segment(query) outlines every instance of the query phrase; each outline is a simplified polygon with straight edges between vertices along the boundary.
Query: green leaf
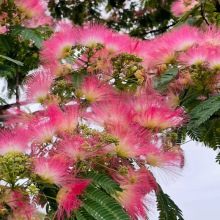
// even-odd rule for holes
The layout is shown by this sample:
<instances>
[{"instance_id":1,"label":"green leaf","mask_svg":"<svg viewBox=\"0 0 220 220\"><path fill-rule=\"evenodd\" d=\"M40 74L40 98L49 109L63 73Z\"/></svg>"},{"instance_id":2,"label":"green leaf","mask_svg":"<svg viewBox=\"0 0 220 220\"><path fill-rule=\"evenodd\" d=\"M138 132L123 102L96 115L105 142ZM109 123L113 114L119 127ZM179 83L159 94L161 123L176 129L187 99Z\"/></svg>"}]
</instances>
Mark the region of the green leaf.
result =
<instances>
[{"instance_id":1,"label":"green leaf","mask_svg":"<svg viewBox=\"0 0 220 220\"><path fill-rule=\"evenodd\" d=\"M164 193L160 186L158 184L159 188L159 191L157 195L157 209L159 212L159 220L184 220L182 214L182 212L178 207L168 195Z\"/></svg>"},{"instance_id":2,"label":"green leaf","mask_svg":"<svg viewBox=\"0 0 220 220\"><path fill-rule=\"evenodd\" d=\"M216 157L216 162L220 164L220 151Z\"/></svg>"},{"instance_id":3,"label":"green leaf","mask_svg":"<svg viewBox=\"0 0 220 220\"><path fill-rule=\"evenodd\" d=\"M0 104L7 104L7 103L4 99L0 97Z\"/></svg>"},{"instance_id":4,"label":"green leaf","mask_svg":"<svg viewBox=\"0 0 220 220\"><path fill-rule=\"evenodd\" d=\"M0 42L5 50L8 52L10 52L12 48L12 44L13 45L11 40L9 36L5 35L2 35L1 33L0 38Z\"/></svg>"},{"instance_id":5,"label":"green leaf","mask_svg":"<svg viewBox=\"0 0 220 220\"><path fill-rule=\"evenodd\" d=\"M23 63L17 60L15 60L9 57L2 55L0 55L0 57L1 57L14 63L20 66L23 66Z\"/></svg>"},{"instance_id":6,"label":"green leaf","mask_svg":"<svg viewBox=\"0 0 220 220\"><path fill-rule=\"evenodd\" d=\"M33 40L33 41L38 48L41 48L43 40L44 40L42 36L41 38L41 35L38 34L33 31L34 30L29 29L25 28L27 29L22 30L21 35L23 39L29 40Z\"/></svg>"},{"instance_id":7,"label":"green leaf","mask_svg":"<svg viewBox=\"0 0 220 220\"><path fill-rule=\"evenodd\" d=\"M14 26L16 27L12 27L12 34L16 36L20 34L23 39L26 40L33 40L34 44L35 42L36 47L41 48L42 44L42 43L44 39L40 34L36 33L35 29L31 29L19 26Z\"/></svg>"},{"instance_id":8,"label":"green leaf","mask_svg":"<svg viewBox=\"0 0 220 220\"><path fill-rule=\"evenodd\" d=\"M220 109L220 94L217 94L204 101L193 109L190 113L190 118L191 118L190 122L187 127L188 130L195 128L199 126L210 118L214 113Z\"/></svg>"},{"instance_id":9,"label":"green leaf","mask_svg":"<svg viewBox=\"0 0 220 220\"><path fill-rule=\"evenodd\" d=\"M80 209L75 212L75 213L77 220L95 220L95 218L94 218L87 212L86 211L84 208L80 208Z\"/></svg>"},{"instance_id":10,"label":"green leaf","mask_svg":"<svg viewBox=\"0 0 220 220\"><path fill-rule=\"evenodd\" d=\"M174 78L178 73L178 69L176 68L172 68L174 69L169 69L165 71L162 75L160 79L155 79L157 80L156 83L157 83L156 87L158 90L162 90L166 89L168 83L170 83L170 81L174 79Z\"/></svg>"},{"instance_id":11,"label":"green leaf","mask_svg":"<svg viewBox=\"0 0 220 220\"><path fill-rule=\"evenodd\" d=\"M123 191L122 190L117 183L107 176L103 174L92 173L92 172L86 175L87 178L91 178L93 179L93 183L95 186L103 188L108 194L116 194L118 190L119 191Z\"/></svg>"},{"instance_id":12,"label":"green leaf","mask_svg":"<svg viewBox=\"0 0 220 220\"><path fill-rule=\"evenodd\" d=\"M9 74L15 70L11 67L12 66L0 64L0 77L1 75L5 75Z\"/></svg>"},{"instance_id":13,"label":"green leaf","mask_svg":"<svg viewBox=\"0 0 220 220\"><path fill-rule=\"evenodd\" d=\"M79 88L81 85L83 81L83 77L86 76L87 73L85 72L79 71L81 72L75 72L72 77L73 83L74 86L76 90L79 89Z\"/></svg>"},{"instance_id":14,"label":"green leaf","mask_svg":"<svg viewBox=\"0 0 220 220\"><path fill-rule=\"evenodd\" d=\"M93 203L95 203L99 204L97 205L102 207L102 210L106 210L105 214L104 212L103 214L108 216L115 220L122 220L120 219L126 220L130 220L130 219L128 215L116 201L107 194L99 189L91 186L87 188L86 193L86 200L88 203L88 199L93 201ZM111 218L103 218L106 219L106 220ZM102 213L98 213L101 215L102 215ZM94 214L93 217L95 217ZM90 214L92 214L91 212Z\"/></svg>"}]
</instances>

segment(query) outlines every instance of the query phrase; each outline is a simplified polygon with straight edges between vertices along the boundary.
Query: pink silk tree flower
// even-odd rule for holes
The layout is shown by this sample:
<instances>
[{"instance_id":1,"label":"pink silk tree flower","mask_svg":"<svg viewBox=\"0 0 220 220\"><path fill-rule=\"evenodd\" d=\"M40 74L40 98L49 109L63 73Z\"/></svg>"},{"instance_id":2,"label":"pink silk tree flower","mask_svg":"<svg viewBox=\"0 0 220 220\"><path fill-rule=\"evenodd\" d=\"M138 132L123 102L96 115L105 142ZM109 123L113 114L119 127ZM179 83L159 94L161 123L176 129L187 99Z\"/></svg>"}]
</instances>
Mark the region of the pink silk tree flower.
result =
<instances>
[{"instance_id":1,"label":"pink silk tree flower","mask_svg":"<svg viewBox=\"0 0 220 220\"><path fill-rule=\"evenodd\" d=\"M48 70L39 70L35 72L35 73L28 77L26 84L26 88L27 100L32 102L36 102L43 103L50 91L50 89L53 83L53 77L50 71Z\"/></svg>"},{"instance_id":2,"label":"pink silk tree flower","mask_svg":"<svg viewBox=\"0 0 220 220\"><path fill-rule=\"evenodd\" d=\"M23 129L19 128L17 128L12 132L8 130L5 130L1 131L0 136L0 155L4 156L5 155L8 153L21 153L25 154L28 149L28 142L29 140L28 135L29 135L27 131Z\"/></svg>"},{"instance_id":3,"label":"pink silk tree flower","mask_svg":"<svg viewBox=\"0 0 220 220\"><path fill-rule=\"evenodd\" d=\"M37 16L41 14L44 14L46 10L46 6L45 1L41 0L17 0L14 2L17 7L18 7L19 11L20 11L26 15L26 17L31 18Z\"/></svg>"},{"instance_id":4,"label":"pink silk tree flower","mask_svg":"<svg viewBox=\"0 0 220 220\"><path fill-rule=\"evenodd\" d=\"M131 42L131 38L127 35L124 34L124 35L113 34L105 38L105 47L108 53L111 54L126 52L129 52L129 50Z\"/></svg>"},{"instance_id":5,"label":"pink silk tree flower","mask_svg":"<svg viewBox=\"0 0 220 220\"><path fill-rule=\"evenodd\" d=\"M191 9L195 7L195 5L199 4L199 1L193 0L177 0L173 2L171 6L171 12L172 12L174 16L179 17L182 15L186 12L191 10Z\"/></svg>"},{"instance_id":6,"label":"pink silk tree flower","mask_svg":"<svg viewBox=\"0 0 220 220\"><path fill-rule=\"evenodd\" d=\"M163 152L163 151L158 150L151 153L146 154L146 159L147 163L151 166L169 170L173 168L183 168L184 164L184 159L183 152L180 150Z\"/></svg>"},{"instance_id":7,"label":"pink silk tree flower","mask_svg":"<svg viewBox=\"0 0 220 220\"><path fill-rule=\"evenodd\" d=\"M179 28L175 29L166 36L168 36L167 43L176 51L182 51L186 50L190 47L200 42L202 38L202 34L199 32L198 28L189 26L190 25L184 25Z\"/></svg>"},{"instance_id":8,"label":"pink silk tree flower","mask_svg":"<svg viewBox=\"0 0 220 220\"><path fill-rule=\"evenodd\" d=\"M49 106L48 111L48 115L51 120L55 126L57 132L68 132L66 131L72 132L74 131L78 123L79 111L79 106L78 104L70 105L63 107L63 110L54 104L53 104Z\"/></svg>"},{"instance_id":9,"label":"pink silk tree flower","mask_svg":"<svg viewBox=\"0 0 220 220\"><path fill-rule=\"evenodd\" d=\"M38 122L38 121L34 123L33 124L30 128L30 134L32 138L32 142L38 144L48 143L52 141L53 138L56 134L57 129L54 122L50 120L46 121L42 121Z\"/></svg>"},{"instance_id":10,"label":"pink silk tree flower","mask_svg":"<svg viewBox=\"0 0 220 220\"><path fill-rule=\"evenodd\" d=\"M65 26L65 31L62 31L62 26L60 31L55 33L51 38L43 42L43 48L40 53L41 53L41 59L42 63L47 64L58 60L63 58L67 57L72 48L76 43L76 30L75 30L71 28L67 29Z\"/></svg>"},{"instance_id":11,"label":"pink silk tree flower","mask_svg":"<svg viewBox=\"0 0 220 220\"><path fill-rule=\"evenodd\" d=\"M94 102L91 106L92 112L88 117L89 118L93 121L97 123L97 124L106 128L119 124L124 126L126 128L132 120L131 109L131 107L127 104L125 99L120 97L121 98L115 99L113 96L112 99L105 102L95 103Z\"/></svg>"},{"instance_id":12,"label":"pink silk tree flower","mask_svg":"<svg viewBox=\"0 0 220 220\"><path fill-rule=\"evenodd\" d=\"M183 52L179 54L178 60L181 64L185 66L200 65L206 65L207 63L208 58L211 50L209 47L205 46L202 46L198 47L192 47L188 49L185 53Z\"/></svg>"},{"instance_id":13,"label":"pink silk tree flower","mask_svg":"<svg viewBox=\"0 0 220 220\"><path fill-rule=\"evenodd\" d=\"M138 126L130 124L126 131L123 126L117 125L113 126L108 129L108 131L112 136L117 138L119 142L114 148L115 154L122 157L131 158L135 158L141 155L143 155L151 150L153 146L149 143L150 138L150 134L149 134L148 130L142 128Z\"/></svg>"},{"instance_id":14,"label":"pink silk tree flower","mask_svg":"<svg viewBox=\"0 0 220 220\"><path fill-rule=\"evenodd\" d=\"M121 192L117 192L117 196L115 196L115 198L125 209L128 213L134 220L138 219L138 217L146 218L147 216L147 209L148 211L147 205L148 201L146 197L146 194L151 193L149 192L157 190L157 184L155 179L149 171L143 168L137 171L130 169L128 170L128 174L124 176L119 176L121 174L116 174L117 176L112 178L114 178L117 182L117 178L120 185L120 187L124 190Z\"/></svg>"},{"instance_id":15,"label":"pink silk tree flower","mask_svg":"<svg viewBox=\"0 0 220 220\"><path fill-rule=\"evenodd\" d=\"M112 94L113 96L113 88L109 85L105 84L105 82L104 81L100 81L97 77L93 75L94 76L86 77L84 78L82 86L80 88L81 93L85 96L86 100L87 100L90 102L104 101L110 97Z\"/></svg>"},{"instance_id":16,"label":"pink silk tree flower","mask_svg":"<svg viewBox=\"0 0 220 220\"><path fill-rule=\"evenodd\" d=\"M165 129L178 126L182 124L183 122L183 110L181 109L173 110L168 106L164 103L165 104L161 104L162 100L151 100L147 101L143 99L141 99L136 107L134 103L134 115L133 120L138 123L142 126L146 128L153 129Z\"/></svg>"},{"instance_id":17,"label":"pink silk tree flower","mask_svg":"<svg viewBox=\"0 0 220 220\"><path fill-rule=\"evenodd\" d=\"M67 217L71 218L71 212L78 209L81 204L81 202L79 198L77 196L81 195L89 183L91 181L87 180L74 180L76 181L69 184L63 186L58 193L56 198L58 205L59 203L57 215L58 220L63 220L64 218L64 213L66 213Z\"/></svg>"},{"instance_id":18,"label":"pink silk tree flower","mask_svg":"<svg viewBox=\"0 0 220 220\"><path fill-rule=\"evenodd\" d=\"M13 211L13 213L7 218L10 220L29 220L33 218L31 217L36 217L37 209L31 203L30 198L26 195L22 194L26 192L22 191L20 192L18 191L11 191L8 196L5 202Z\"/></svg>"},{"instance_id":19,"label":"pink silk tree flower","mask_svg":"<svg viewBox=\"0 0 220 220\"><path fill-rule=\"evenodd\" d=\"M34 161L34 173L41 177L45 182L52 184L61 185L65 184L69 179L70 181L69 171L70 173L69 168L70 164L69 163L65 158L59 155L60 156L54 156L50 158L43 158L45 157L38 158L35 160Z\"/></svg>"},{"instance_id":20,"label":"pink silk tree flower","mask_svg":"<svg viewBox=\"0 0 220 220\"><path fill-rule=\"evenodd\" d=\"M59 145L59 151L68 157L72 160L76 162L82 160L83 160L91 156L91 152L88 151L84 145L86 145L86 139L78 135L74 135L72 138L69 134L68 136L65 136L63 140L59 142L58 147Z\"/></svg>"},{"instance_id":21,"label":"pink silk tree flower","mask_svg":"<svg viewBox=\"0 0 220 220\"><path fill-rule=\"evenodd\" d=\"M0 34L3 34L7 32L8 30L6 26L1 26L0 24Z\"/></svg>"},{"instance_id":22,"label":"pink silk tree flower","mask_svg":"<svg viewBox=\"0 0 220 220\"><path fill-rule=\"evenodd\" d=\"M220 70L220 49L218 48L216 48L212 50L209 54L207 58L208 66L210 69L215 70Z\"/></svg>"},{"instance_id":23,"label":"pink silk tree flower","mask_svg":"<svg viewBox=\"0 0 220 220\"><path fill-rule=\"evenodd\" d=\"M114 33L103 25L92 24L94 25L85 26L82 28L78 30L78 35L79 37L77 42L81 45L92 48L98 44L105 44L106 39Z\"/></svg>"},{"instance_id":24,"label":"pink silk tree flower","mask_svg":"<svg viewBox=\"0 0 220 220\"><path fill-rule=\"evenodd\" d=\"M206 45L206 44L215 46L219 46L220 44L220 29L215 25L210 25L206 31L202 32L202 39L200 43L202 45Z\"/></svg>"}]
</instances>

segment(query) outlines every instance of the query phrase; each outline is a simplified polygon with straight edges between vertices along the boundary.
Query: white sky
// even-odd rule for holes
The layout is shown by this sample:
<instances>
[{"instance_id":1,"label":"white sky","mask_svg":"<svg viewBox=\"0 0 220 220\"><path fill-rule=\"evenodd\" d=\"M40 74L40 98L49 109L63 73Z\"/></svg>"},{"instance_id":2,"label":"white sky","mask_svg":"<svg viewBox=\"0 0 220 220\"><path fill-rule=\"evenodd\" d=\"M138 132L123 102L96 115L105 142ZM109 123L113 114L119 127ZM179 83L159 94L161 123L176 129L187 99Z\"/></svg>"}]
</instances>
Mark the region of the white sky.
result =
<instances>
[{"instance_id":1,"label":"white sky","mask_svg":"<svg viewBox=\"0 0 220 220\"><path fill-rule=\"evenodd\" d=\"M185 153L186 164L184 169L180 176L174 181L167 181L161 184L162 189L163 187L164 192L168 194L179 207L182 210L184 219L187 220L219 220L220 218L220 166L215 162L215 158L218 153L209 148L203 146L195 142L190 142L182 146ZM150 214L150 220L159 220L155 212Z\"/></svg>"}]
</instances>

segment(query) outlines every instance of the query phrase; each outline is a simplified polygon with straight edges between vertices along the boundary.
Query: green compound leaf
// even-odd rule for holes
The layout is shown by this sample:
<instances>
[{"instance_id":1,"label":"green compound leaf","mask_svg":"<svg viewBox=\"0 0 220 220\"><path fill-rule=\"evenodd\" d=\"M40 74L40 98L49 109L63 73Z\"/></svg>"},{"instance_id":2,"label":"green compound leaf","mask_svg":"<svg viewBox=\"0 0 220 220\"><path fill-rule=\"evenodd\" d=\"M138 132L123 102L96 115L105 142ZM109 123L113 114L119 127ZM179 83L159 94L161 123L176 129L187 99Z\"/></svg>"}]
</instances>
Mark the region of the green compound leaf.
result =
<instances>
[{"instance_id":1,"label":"green compound leaf","mask_svg":"<svg viewBox=\"0 0 220 220\"><path fill-rule=\"evenodd\" d=\"M20 66L23 66L23 63L17 60L15 60L9 57L2 55L0 55L0 57L12 62Z\"/></svg>"},{"instance_id":2,"label":"green compound leaf","mask_svg":"<svg viewBox=\"0 0 220 220\"><path fill-rule=\"evenodd\" d=\"M182 211L179 208L168 195L163 192L160 186L159 187L160 191L158 192L157 197L157 209L159 212L159 220L184 220L182 215Z\"/></svg>"},{"instance_id":3,"label":"green compound leaf","mask_svg":"<svg viewBox=\"0 0 220 220\"><path fill-rule=\"evenodd\" d=\"M187 127L188 130L199 127L199 126L210 118L214 113L220 109L220 93L209 98L208 100L204 101L193 109L190 113L190 118L191 118L190 122Z\"/></svg>"},{"instance_id":4,"label":"green compound leaf","mask_svg":"<svg viewBox=\"0 0 220 220\"><path fill-rule=\"evenodd\" d=\"M83 206L88 213L96 219L99 220L126 220L130 220L130 218L128 215L122 208L112 197L101 190L97 188L91 186L87 188L86 193L85 199L83 202Z\"/></svg>"},{"instance_id":5,"label":"green compound leaf","mask_svg":"<svg viewBox=\"0 0 220 220\"><path fill-rule=\"evenodd\" d=\"M169 69L165 71L162 75L160 79L156 79L156 89L160 90L161 91L165 90L167 87L168 83L170 83L178 73L178 69L176 68L172 68L174 69Z\"/></svg>"},{"instance_id":6,"label":"green compound leaf","mask_svg":"<svg viewBox=\"0 0 220 220\"><path fill-rule=\"evenodd\" d=\"M117 183L107 176L103 174L91 173L90 172L87 176L88 178L92 178L93 179L93 183L95 186L103 188L108 194L112 194L112 195L117 193L117 191L122 191L122 190Z\"/></svg>"}]
</instances>

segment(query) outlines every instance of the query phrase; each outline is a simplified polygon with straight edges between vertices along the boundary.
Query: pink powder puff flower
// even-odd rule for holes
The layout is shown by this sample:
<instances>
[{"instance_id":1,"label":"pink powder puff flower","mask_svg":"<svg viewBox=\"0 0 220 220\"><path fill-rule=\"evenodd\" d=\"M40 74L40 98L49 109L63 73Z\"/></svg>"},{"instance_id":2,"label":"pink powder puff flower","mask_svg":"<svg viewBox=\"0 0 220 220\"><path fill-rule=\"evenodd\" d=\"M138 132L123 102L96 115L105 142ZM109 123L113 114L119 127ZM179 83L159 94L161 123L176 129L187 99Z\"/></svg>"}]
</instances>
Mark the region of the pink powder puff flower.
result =
<instances>
[{"instance_id":1,"label":"pink powder puff flower","mask_svg":"<svg viewBox=\"0 0 220 220\"><path fill-rule=\"evenodd\" d=\"M161 169L183 168L184 164L184 157L182 151L173 151L163 152L158 149L158 151L155 151L151 153L146 154L146 160L148 164L154 167L163 168Z\"/></svg>"},{"instance_id":2,"label":"pink powder puff flower","mask_svg":"<svg viewBox=\"0 0 220 220\"><path fill-rule=\"evenodd\" d=\"M40 26L44 26L49 25L47 26L51 27L53 26L53 22L52 17L40 14L40 15L37 16L30 19L24 21L23 24L25 27L30 28L36 28Z\"/></svg>"},{"instance_id":3,"label":"pink powder puff flower","mask_svg":"<svg viewBox=\"0 0 220 220\"><path fill-rule=\"evenodd\" d=\"M44 69L48 69L50 71L54 78L60 78L58 77L64 76L71 72L72 71L72 67L71 64L67 63L62 64L58 61L56 60L54 60L49 63L44 65L43 67Z\"/></svg>"},{"instance_id":4,"label":"pink powder puff flower","mask_svg":"<svg viewBox=\"0 0 220 220\"><path fill-rule=\"evenodd\" d=\"M73 29L66 29L66 27L65 26L65 31L62 30L62 26L60 31L55 33L51 38L43 42L43 48L41 52L41 60L44 64L46 63L50 63L66 57L70 51L73 46L75 45L76 41L76 31Z\"/></svg>"},{"instance_id":5,"label":"pink powder puff flower","mask_svg":"<svg viewBox=\"0 0 220 220\"><path fill-rule=\"evenodd\" d=\"M35 214L37 212L36 207L29 203L31 202L28 196L24 195L20 192L16 191L12 191L8 196L5 202L11 208L13 212L9 217L8 219L11 220L19 220L17 219L26 220L30 220ZM24 191L23 193L25 193Z\"/></svg>"},{"instance_id":6,"label":"pink powder puff flower","mask_svg":"<svg viewBox=\"0 0 220 220\"><path fill-rule=\"evenodd\" d=\"M69 174L69 168L70 164L68 162L64 157L60 156L57 155L50 158L38 158L35 160L34 161L34 173L40 176L41 178L42 179L48 183L52 184L61 185L65 184L70 178L68 174Z\"/></svg>"},{"instance_id":7,"label":"pink powder puff flower","mask_svg":"<svg viewBox=\"0 0 220 220\"><path fill-rule=\"evenodd\" d=\"M184 52L179 54L178 60L181 64L185 66L200 65L206 65L210 51L210 48L209 48L205 46L200 46L202 47L192 47L188 49L184 54Z\"/></svg>"},{"instance_id":8,"label":"pink powder puff flower","mask_svg":"<svg viewBox=\"0 0 220 220\"><path fill-rule=\"evenodd\" d=\"M179 51L185 50L197 43L201 40L202 36L198 30L197 28L189 26L190 25L184 25L177 29L174 29L172 32L167 35L168 37L167 42L170 46L174 48L174 50Z\"/></svg>"},{"instance_id":9,"label":"pink powder puff flower","mask_svg":"<svg viewBox=\"0 0 220 220\"><path fill-rule=\"evenodd\" d=\"M148 194L152 191L157 189L157 184L155 179L152 175L147 169L143 168L139 169L141 170L136 171L132 169L128 169L128 174L124 176L118 176L121 174L115 174L117 175L112 177L118 182L119 182L120 186L123 190L122 192L117 192L117 196L115 196L115 199L122 205L132 218L132 219L136 219L139 217L146 218L147 205L146 193L147 194Z\"/></svg>"},{"instance_id":10,"label":"pink powder puff flower","mask_svg":"<svg viewBox=\"0 0 220 220\"><path fill-rule=\"evenodd\" d=\"M46 98L50 91L50 89L53 83L53 77L50 71L48 70L39 70L35 72L35 73L28 77L26 84L26 92L28 101L34 102L38 102L42 103Z\"/></svg>"},{"instance_id":11,"label":"pink powder puff flower","mask_svg":"<svg viewBox=\"0 0 220 220\"><path fill-rule=\"evenodd\" d=\"M156 48L148 52L148 59L150 59L151 60L147 62L151 64L151 66L161 64L168 64L175 60L175 52L174 48L169 45L168 40L168 36L166 35L163 36L158 38L153 41L152 44L156 45Z\"/></svg>"},{"instance_id":12,"label":"pink powder puff flower","mask_svg":"<svg viewBox=\"0 0 220 220\"><path fill-rule=\"evenodd\" d=\"M171 6L171 12L172 12L174 16L178 17L182 15L186 12L189 11L196 6L199 2L195 0L178 0L174 2L173 2Z\"/></svg>"},{"instance_id":13,"label":"pink powder puff flower","mask_svg":"<svg viewBox=\"0 0 220 220\"><path fill-rule=\"evenodd\" d=\"M201 45L208 44L208 45L219 46L220 44L220 30L216 25L212 25L208 27L208 30L204 31L202 34L202 40L200 42Z\"/></svg>"},{"instance_id":14,"label":"pink powder puff flower","mask_svg":"<svg viewBox=\"0 0 220 220\"><path fill-rule=\"evenodd\" d=\"M108 130L108 131L113 137L117 138L119 142L114 148L116 155L123 157L131 158L135 158L138 156L143 155L150 151L154 148L149 142L150 138L150 134L147 130L140 127L139 126L130 124L125 131L125 128L120 126L121 125L111 126Z\"/></svg>"},{"instance_id":15,"label":"pink powder puff flower","mask_svg":"<svg viewBox=\"0 0 220 220\"><path fill-rule=\"evenodd\" d=\"M3 34L7 32L8 30L6 26L1 26L0 24L0 34Z\"/></svg>"},{"instance_id":16,"label":"pink powder puff flower","mask_svg":"<svg viewBox=\"0 0 220 220\"><path fill-rule=\"evenodd\" d=\"M63 112L59 107L54 104L53 104L49 106L48 111L48 115L55 126L57 132L67 132L65 131L73 132L75 129L78 123L79 111L79 105L77 104L66 106L63 108Z\"/></svg>"},{"instance_id":17,"label":"pink powder puff flower","mask_svg":"<svg viewBox=\"0 0 220 220\"><path fill-rule=\"evenodd\" d=\"M27 131L23 129L17 128L12 132L8 130L5 130L1 131L0 136L0 155L4 156L5 155L8 153L21 153L25 154L28 148L28 135Z\"/></svg>"},{"instance_id":18,"label":"pink powder puff flower","mask_svg":"<svg viewBox=\"0 0 220 220\"><path fill-rule=\"evenodd\" d=\"M79 30L79 35L78 44L88 47L90 47L92 48L98 44L105 44L105 40L110 36L114 33L113 32L105 27L104 25L100 25L94 24L87 27L85 26L84 28L80 29Z\"/></svg>"},{"instance_id":19,"label":"pink powder puff flower","mask_svg":"<svg viewBox=\"0 0 220 220\"><path fill-rule=\"evenodd\" d=\"M113 93L113 88L109 85L105 84L105 82L103 81L98 80L98 78L97 77L93 75L94 76L86 77L83 80L82 87L81 85L80 90L85 97L89 102L102 101L103 101L110 97Z\"/></svg>"},{"instance_id":20,"label":"pink powder puff flower","mask_svg":"<svg viewBox=\"0 0 220 220\"><path fill-rule=\"evenodd\" d=\"M76 162L82 160L83 160L91 156L91 152L88 152L84 146L86 144L86 140L82 137L75 135L73 137L69 136L65 136L63 140L59 142L59 151L63 153L68 157L74 161Z\"/></svg>"},{"instance_id":21,"label":"pink powder puff flower","mask_svg":"<svg viewBox=\"0 0 220 220\"><path fill-rule=\"evenodd\" d=\"M91 181L87 180L76 180L76 181L70 184L64 185L60 190L57 195L56 199L58 204L59 204L57 214L58 220L60 220L64 219L64 213L66 213L67 217L70 218L71 216L71 212L78 209L81 204L81 202L79 198L77 196L81 195L89 183Z\"/></svg>"},{"instance_id":22,"label":"pink powder puff flower","mask_svg":"<svg viewBox=\"0 0 220 220\"><path fill-rule=\"evenodd\" d=\"M138 123L142 126L146 128L157 129L166 129L171 127L175 127L181 125L183 122L183 110L181 109L173 110L168 106L164 105L166 104L161 105L162 100L151 100L147 101L142 99L137 106L134 106L134 116L133 120Z\"/></svg>"},{"instance_id":23,"label":"pink powder puff flower","mask_svg":"<svg viewBox=\"0 0 220 220\"><path fill-rule=\"evenodd\" d=\"M47 143L51 142L56 133L57 129L55 124L54 121L49 120L45 122L43 122L37 123L39 122L34 123L31 127L31 135L34 143L40 144Z\"/></svg>"},{"instance_id":24,"label":"pink powder puff flower","mask_svg":"<svg viewBox=\"0 0 220 220\"><path fill-rule=\"evenodd\" d=\"M129 52L129 50L131 42L131 38L127 35L119 35L113 34L107 37L106 36L105 43L105 47L107 51L111 54L114 53L112 54L116 53Z\"/></svg>"},{"instance_id":25,"label":"pink powder puff flower","mask_svg":"<svg viewBox=\"0 0 220 220\"><path fill-rule=\"evenodd\" d=\"M20 11L26 15L26 17L31 18L40 15L40 14L44 14L46 10L46 6L45 1L41 0L17 0L14 2L16 6L17 6Z\"/></svg>"},{"instance_id":26,"label":"pink powder puff flower","mask_svg":"<svg viewBox=\"0 0 220 220\"><path fill-rule=\"evenodd\" d=\"M215 70L220 70L220 49L218 48L214 49L209 53L208 59L207 57L208 66L210 69Z\"/></svg>"},{"instance_id":27,"label":"pink powder puff flower","mask_svg":"<svg viewBox=\"0 0 220 220\"><path fill-rule=\"evenodd\" d=\"M128 126L132 119L131 112L131 107L127 105L125 100L122 98L116 99L112 98L112 99L106 102L93 103L91 106L92 110L92 113L87 117L89 118L93 121L97 123L101 126L107 128L111 126L119 124L124 126L124 128Z\"/></svg>"}]
</instances>

